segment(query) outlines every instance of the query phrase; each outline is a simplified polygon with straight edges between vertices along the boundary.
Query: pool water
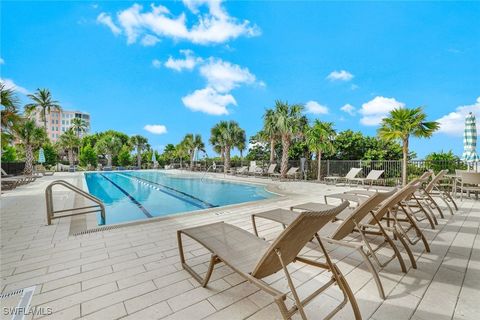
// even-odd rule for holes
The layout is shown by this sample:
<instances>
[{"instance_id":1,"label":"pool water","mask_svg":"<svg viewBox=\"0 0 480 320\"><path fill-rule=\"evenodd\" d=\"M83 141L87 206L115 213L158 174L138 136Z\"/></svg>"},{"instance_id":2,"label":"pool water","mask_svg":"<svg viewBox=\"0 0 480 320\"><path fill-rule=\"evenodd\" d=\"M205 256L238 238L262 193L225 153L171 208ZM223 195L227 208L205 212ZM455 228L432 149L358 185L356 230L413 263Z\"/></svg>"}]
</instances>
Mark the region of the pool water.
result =
<instances>
[{"instance_id":1,"label":"pool water","mask_svg":"<svg viewBox=\"0 0 480 320\"><path fill-rule=\"evenodd\" d=\"M116 223L169 215L177 213L199 210L240 203L261 200L276 196L265 190L264 186L229 182L218 180L195 178L158 171L120 171L118 172L84 173L89 193L99 198L104 202L106 209L106 224L112 224ZM100 214L97 220L100 224Z\"/></svg>"}]
</instances>

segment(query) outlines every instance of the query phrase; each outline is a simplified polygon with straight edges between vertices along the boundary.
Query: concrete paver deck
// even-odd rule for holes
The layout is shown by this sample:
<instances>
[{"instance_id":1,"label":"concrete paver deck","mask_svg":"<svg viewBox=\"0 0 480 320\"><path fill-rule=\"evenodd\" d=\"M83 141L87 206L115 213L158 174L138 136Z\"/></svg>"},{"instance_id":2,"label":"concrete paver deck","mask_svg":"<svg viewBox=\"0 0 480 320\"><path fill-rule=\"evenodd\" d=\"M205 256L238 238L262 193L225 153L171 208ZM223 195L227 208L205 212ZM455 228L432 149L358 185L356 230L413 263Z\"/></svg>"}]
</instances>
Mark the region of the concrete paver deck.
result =
<instances>
[{"instance_id":1,"label":"concrete paver deck","mask_svg":"<svg viewBox=\"0 0 480 320\"><path fill-rule=\"evenodd\" d=\"M51 315L27 315L27 319L280 319L280 314L270 297L245 281L223 264L217 265L208 288L202 288L180 265L176 240L176 230L217 221L226 221L253 233L250 217L252 213L279 208L284 208L310 201L322 202L324 194L342 192L345 188L305 182L273 182L270 187L287 195L273 200L207 210L195 214L177 215L172 218L155 220L104 231L75 236L79 225L88 226L95 220L93 216L80 223L71 218L55 220L53 225L46 227L44 189L54 179L63 179L81 186L81 173L57 173L51 177L44 177L31 184L4 193L1 197L1 280L0 289L2 294L31 286L37 287L30 306L53 311ZM467 199L459 203L460 209L453 217L445 210L445 219L439 219L439 225L432 231L427 224L420 223L430 243L431 253L426 253L421 243L412 247L419 267L402 274L398 265L391 263L380 274L387 296L386 300L379 299L374 280L359 257L351 250L328 245L331 255L345 275L356 296L364 319L478 319L480 315L480 241L478 235L480 216L480 201ZM313 268L299 263L288 266L301 296L307 295L328 280L328 276ZM315 299L305 310L310 319L321 319L341 297L337 289L333 288ZM194 241L185 239L185 255L197 272L206 273L210 253ZM268 240L274 239L282 229L279 224L259 219L257 225L260 235ZM68 208L79 200L71 192L58 190L55 194L55 206ZM288 287L282 273L277 273L266 280L277 288L286 291ZM0 299L1 307L15 307L19 297L12 296ZM347 305L334 319L353 319L351 308ZM316 246L312 244L303 249L303 254L315 257L321 256ZM262 183L270 180L255 178L239 178ZM2 309L2 319L10 319Z\"/></svg>"}]
</instances>

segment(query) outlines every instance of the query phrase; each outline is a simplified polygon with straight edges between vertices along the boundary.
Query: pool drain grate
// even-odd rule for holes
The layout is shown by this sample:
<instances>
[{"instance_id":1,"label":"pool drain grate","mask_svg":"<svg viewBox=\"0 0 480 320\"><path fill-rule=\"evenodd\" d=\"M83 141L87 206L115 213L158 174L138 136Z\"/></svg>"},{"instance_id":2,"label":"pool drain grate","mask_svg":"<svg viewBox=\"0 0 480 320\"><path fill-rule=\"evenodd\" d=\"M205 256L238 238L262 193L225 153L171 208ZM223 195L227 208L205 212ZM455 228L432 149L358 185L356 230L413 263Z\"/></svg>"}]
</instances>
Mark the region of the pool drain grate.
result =
<instances>
[{"instance_id":1,"label":"pool drain grate","mask_svg":"<svg viewBox=\"0 0 480 320\"><path fill-rule=\"evenodd\" d=\"M89 234L98 232L105 231L121 228L125 226L119 225L117 226L111 226L101 227L90 229L75 233L72 234L72 236L76 236Z\"/></svg>"},{"instance_id":2,"label":"pool drain grate","mask_svg":"<svg viewBox=\"0 0 480 320\"><path fill-rule=\"evenodd\" d=\"M12 316L11 320L23 320L26 314L30 314L30 309L29 309L32 298L36 288L36 286L26 288L17 290L0 295L0 300L22 294L20 300L15 308L11 308L3 307L4 316L7 309Z\"/></svg>"}]
</instances>

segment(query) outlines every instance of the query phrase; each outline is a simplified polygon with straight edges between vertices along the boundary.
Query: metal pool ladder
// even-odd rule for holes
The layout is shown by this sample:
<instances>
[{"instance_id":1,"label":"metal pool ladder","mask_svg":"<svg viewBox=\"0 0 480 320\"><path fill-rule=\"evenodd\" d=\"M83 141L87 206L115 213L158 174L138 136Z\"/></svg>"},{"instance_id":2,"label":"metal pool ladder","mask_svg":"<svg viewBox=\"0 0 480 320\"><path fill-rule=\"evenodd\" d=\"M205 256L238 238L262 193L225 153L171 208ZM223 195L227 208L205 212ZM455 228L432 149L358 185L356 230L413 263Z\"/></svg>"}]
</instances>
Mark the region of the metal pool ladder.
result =
<instances>
[{"instance_id":1,"label":"metal pool ladder","mask_svg":"<svg viewBox=\"0 0 480 320\"><path fill-rule=\"evenodd\" d=\"M102 201L96 197L84 191L68 182L64 180L56 180L48 185L45 191L46 200L47 218L47 224L51 225L51 220L66 217L73 216L90 213L99 212L101 213L101 220L100 225L105 225L105 207ZM58 210L54 210L53 205L53 195L52 188L56 185L60 185L95 203L94 205L68 209ZM60 213L64 213L67 212L73 212L69 214L64 214L57 216L54 215ZM80 211L85 210L87 211Z\"/></svg>"}]
</instances>

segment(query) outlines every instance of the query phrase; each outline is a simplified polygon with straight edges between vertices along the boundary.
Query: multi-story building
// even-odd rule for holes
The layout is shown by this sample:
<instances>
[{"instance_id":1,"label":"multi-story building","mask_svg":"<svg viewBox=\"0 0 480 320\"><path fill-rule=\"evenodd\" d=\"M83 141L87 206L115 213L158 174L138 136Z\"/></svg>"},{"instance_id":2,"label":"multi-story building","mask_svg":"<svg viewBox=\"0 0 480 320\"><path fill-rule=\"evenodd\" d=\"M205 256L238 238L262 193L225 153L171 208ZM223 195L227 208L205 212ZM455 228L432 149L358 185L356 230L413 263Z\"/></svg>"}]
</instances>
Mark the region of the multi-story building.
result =
<instances>
[{"instance_id":1,"label":"multi-story building","mask_svg":"<svg viewBox=\"0 0 480 320\"><path fill-rule=\"evenodd\" d=\"M58 111L53 110L48 114L46 114L47 126L47 132L48 136L52 142L57 141L61 134L68 130L72 125L72 119L79 118L84 120L86 125L86 129L84 132L80 132L80 137L84 136L90 132L90 116L88 113L77 111L64 110ZM35 118L37 125L42 127L44 126L44 122L41 116L40 111L35 113Z\"/></svg>"}]
</instances>

